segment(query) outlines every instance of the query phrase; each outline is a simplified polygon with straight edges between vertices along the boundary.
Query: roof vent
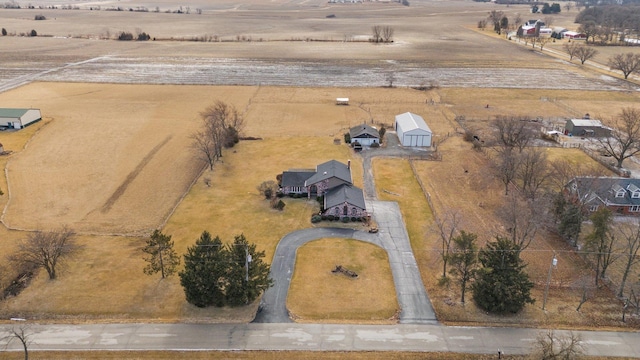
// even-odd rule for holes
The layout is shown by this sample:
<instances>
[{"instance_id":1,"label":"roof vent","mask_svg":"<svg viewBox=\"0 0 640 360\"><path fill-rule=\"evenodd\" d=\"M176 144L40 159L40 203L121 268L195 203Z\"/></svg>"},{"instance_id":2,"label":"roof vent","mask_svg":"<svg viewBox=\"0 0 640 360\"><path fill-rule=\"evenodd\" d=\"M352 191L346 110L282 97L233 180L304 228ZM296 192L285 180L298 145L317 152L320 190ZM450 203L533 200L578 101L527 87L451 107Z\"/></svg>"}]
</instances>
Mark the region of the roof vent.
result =
<instances>
[{"instance_id":1,"label":"roof vent","mask_svg":"<svg viewBox=\"0 0 640 360\"><path fill-rule=\"evenodd\" d=\"M327 175L327 172L326 171L322 174Z\"/></svg>"}]
</instances>

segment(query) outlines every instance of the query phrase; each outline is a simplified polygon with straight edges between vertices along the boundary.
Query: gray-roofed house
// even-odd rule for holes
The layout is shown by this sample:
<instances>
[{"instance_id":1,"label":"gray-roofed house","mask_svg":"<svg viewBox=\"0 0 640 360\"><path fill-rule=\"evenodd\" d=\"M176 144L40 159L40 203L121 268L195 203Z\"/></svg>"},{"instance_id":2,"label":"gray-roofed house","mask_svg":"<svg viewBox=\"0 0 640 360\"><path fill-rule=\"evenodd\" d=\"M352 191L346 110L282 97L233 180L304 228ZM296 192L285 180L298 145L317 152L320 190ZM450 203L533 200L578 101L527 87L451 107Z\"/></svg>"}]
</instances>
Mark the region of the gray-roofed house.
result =
<instances>
[{"instance_id":1,"label":"gray-roofed house","mask_svg":"<svg viewBox=\"0 0 640 360\"><path fill-rule=\"evenodd\" d=\"M432 140L432 132L422 117L412 113L408 112L395 116L395 129L400 142L402 146L411 147L430 147Z\"/></svg>"},{"instance_id":2,"label":"gray-roofed house","mask_svg":"<svg viewBox=\"0 0 640 360\"><path fill-rule=\"evenodd\" d=\"M41 114L39 109L32 109L10 108L0 108L0 127L4 127L17 129L21 129L30 124L41 120Z\"/></svg>"},{"instance_id":3,"label":"gray-roofed house","mask_svg":"<svg viewBox=\"0 0 640 360\"><path fill-rule=\"evenodd\" d=\"M351 128L349 132L350 136L350 141L353 145L356 141L361 145L366 146L370 146L374 143L380 143L380 138L379 131L375 128L366 124L362 124Z\"/></svg>"},{"instance_id":4,"label":"gray-roofed house","mask_svg":"<svg viewBox=\"0 0 640 360\"><path fill-rule=\"evenodd\" d=\"M364 197L362 190L350 184L342 184L327 191L324 197L324 213L328 215L333 215L339 217L361 217L366 216L366 207Z\"/></svg>"},{"instance_id":5,"label":"gray-roofed house","mask_svg":"<svg viewBox=\"0 0 640 360\"><path fill-rule=\"evenodd\" d=\"M565 135L587 137L606 137L610 136L611 132L610 128L606 127L598 120L590 119L586 114L584 119L570 119L566 121L565 128Z\"/></svg>"},{"instance_id":6,"label":"gray-roofed house","mask_svg":"<svg viewBox=\"0 0 640 360\"><path fill-rule=\"evenodd\" d=\"M305 181L305 185L309 198L313 194L321 196L328 190L343 184L352 184L352 179L350 169L350 162L346 165L335 160L330 160L330 161L317 165L315 174L313 175Z\"/></svg>"},{"instance_id":7,"label":"gray-roofed house","mask_svg":"<svg viewBox=\"0 0 640 360\"><path fill-rule=\"evenodd\" d=\"M582 204L586 212L594 212L602 207L606 207L615 214L622 215L627 215L640 216L640 179L623 178L613 177L578 177L573 179L566 185L565 189L573 201Z\"/></svg>"},{"instance_id":8,"label":"gray-roofed house","mask_svg":"<svg viewBox=\"0 0 640 360\"><path fill-rule=\"evenodd\" d=\"M317 172L313 169L291 169L282 173L281 186L281 192L286 195L301 194L307 194L307 189L304 182Z\"/></svg>"}]
</instances>

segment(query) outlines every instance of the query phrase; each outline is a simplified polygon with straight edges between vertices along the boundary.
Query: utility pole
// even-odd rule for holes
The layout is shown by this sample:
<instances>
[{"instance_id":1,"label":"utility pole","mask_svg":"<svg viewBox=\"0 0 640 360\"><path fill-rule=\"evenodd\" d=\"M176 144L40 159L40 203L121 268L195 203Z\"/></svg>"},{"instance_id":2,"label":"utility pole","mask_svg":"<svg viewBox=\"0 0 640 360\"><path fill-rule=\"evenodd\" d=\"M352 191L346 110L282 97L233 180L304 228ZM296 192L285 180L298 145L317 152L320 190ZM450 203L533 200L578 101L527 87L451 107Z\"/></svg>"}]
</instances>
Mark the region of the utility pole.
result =
<instances>
[{"instance_id":1,"label":"utility pole","mask_svg":"<svg viewBox=\"0 0 640 360\"><path fill-rule=\"evenodd\" d=\"M249 280L249 264L251 263L252 259L251 255L248 252L248 247L249 246L245 245L245 281L248 282Z\"/></svg>"},{"instance_id":2,"label":"utility pole","mask_svg":"<svg viewBox=\"0 0 640 360\"><path fill-rule=\"evenodd\" d=\"M557 260L556 253L554 250L553 257L553 258L551 262L548 274L547 282L546 283L544 295L543 300L542 310L545 310L546 303L551 279L552 271L557 265Z\"/></svg>"},{"instance_id":3,"label":"utility pole","mask_svg":"<svg viewBox=\"0 0 640 360\"><path fill-rule=\"evenodd\" d=\"M249 294L248 296L249 288L249 264L251 263L252 259L252 258L248 251L248 244L245 244L245 292L247 304L248 304Z\"/></svg>"}]
</instances>

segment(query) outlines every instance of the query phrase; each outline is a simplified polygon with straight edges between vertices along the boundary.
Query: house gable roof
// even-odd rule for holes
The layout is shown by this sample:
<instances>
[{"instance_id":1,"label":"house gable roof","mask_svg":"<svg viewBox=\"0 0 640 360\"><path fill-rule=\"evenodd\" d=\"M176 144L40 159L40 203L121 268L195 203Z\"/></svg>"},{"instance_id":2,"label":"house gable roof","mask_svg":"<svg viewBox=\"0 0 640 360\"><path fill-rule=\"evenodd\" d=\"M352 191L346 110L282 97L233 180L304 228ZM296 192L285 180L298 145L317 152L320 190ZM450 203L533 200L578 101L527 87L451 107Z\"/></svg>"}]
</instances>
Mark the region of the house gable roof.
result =
<instances>
[{"instance_id":1,"label":"house gable roof","mask_svg":"<svg viewBox=\"0 0 640 360\"><path fill-rule=\"evenodd\" d=\"M329 161L318 165L316 169L316 173L305 181L305 186L309 186L330 178L334 177L339 179L347 183L351 184L352 182L350 168L346 165L335 160L331 160Z\"/></svg>"},{"instance_id":2,"label":"house gable roof","mask_svg":"<svg viewBox=\"0 0 640 360\"><path fill-rule=\"evenodd\" d=\"M379 134L378 130L366 124L362 124L351 128L350 131L350 136L352 139L355 138L379 138Z\"/></svg>"},{"instance_id":3,"label":"house gable roof","mask_svg":"<svg viewBox=\"0 0 640 360\"><path fill-rule=\"evenodd\" d=\"M572 179L571 183L575 184L574 188L577 193L582 199L582 201L591 202L597 198L603 203L607 205L618 206L633 206L640 205L640 198L632 198L633 188L640 188L640 179L609 177L580 177ZM619 193L624 193L623 197L615 197Z\"/></svg>"},{"instance_id":4,"label":"house gable roof","mask_svg":"<svg viewBox=\"0 0 640 360\"><path fill-rule=\"evenodd\" d=\"M301 169L297 170L292 170L284 171L282 174L281 187L305 187L305 181L309 178L315 174L315 170L311 169Z\"/></svg>"},{"instance_id":5,"label":"house gable roof","mask_svg":"<svg viewBox=\"0 0 640 360\"><path fill-rule=\"evenodd\" d=\"M361 189L350 184L344 184L331 189L325 194L324 202L325 200L325 208L329 208L340 205L344 204L345 202L350 205L357 207L361 209L366 209L363 192Z\"/></svg>"},{"instance_id":6,"label":"house gable roof","mask_svg":"<svg viewBox=\"0 0 640 360\"><path fill-rule=\"evenodd\" d=\"M405 133L415 130L432 133L430 129L422 117L416 114L410 112L406 112L395 117L396 124L398 124Z\"/></svg>"}]
</instances>

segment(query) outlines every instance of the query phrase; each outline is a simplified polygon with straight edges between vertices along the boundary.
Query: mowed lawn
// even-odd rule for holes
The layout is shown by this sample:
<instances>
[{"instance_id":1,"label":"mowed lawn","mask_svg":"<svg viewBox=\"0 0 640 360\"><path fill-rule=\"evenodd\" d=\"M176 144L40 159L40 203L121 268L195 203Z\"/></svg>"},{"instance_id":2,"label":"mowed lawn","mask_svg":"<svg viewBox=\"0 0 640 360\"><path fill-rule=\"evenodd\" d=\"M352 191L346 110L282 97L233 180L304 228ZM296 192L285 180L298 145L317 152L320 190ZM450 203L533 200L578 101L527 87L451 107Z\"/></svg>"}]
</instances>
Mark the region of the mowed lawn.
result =
<instances>
[{"instance_id":1,"label":"mowed lawn","mask_svg":"<svg viewBox=\"0 0 640 360\"><path fill-rule=\"evenodd\" d=\"M399 309L387 254L385 250L374 245L351 239L321 239L306 244L297 250L296 265L287 300L288 308L294 320L298 322L331 322L380 323L396 323ZM331 272L339 265L356 273L357 277L353 278L339 272Z\"/></svg>"}]
</instances>

